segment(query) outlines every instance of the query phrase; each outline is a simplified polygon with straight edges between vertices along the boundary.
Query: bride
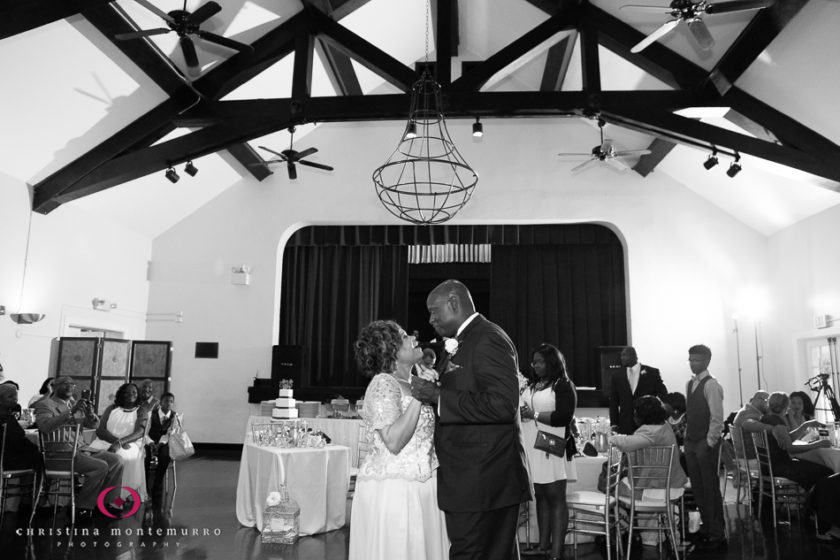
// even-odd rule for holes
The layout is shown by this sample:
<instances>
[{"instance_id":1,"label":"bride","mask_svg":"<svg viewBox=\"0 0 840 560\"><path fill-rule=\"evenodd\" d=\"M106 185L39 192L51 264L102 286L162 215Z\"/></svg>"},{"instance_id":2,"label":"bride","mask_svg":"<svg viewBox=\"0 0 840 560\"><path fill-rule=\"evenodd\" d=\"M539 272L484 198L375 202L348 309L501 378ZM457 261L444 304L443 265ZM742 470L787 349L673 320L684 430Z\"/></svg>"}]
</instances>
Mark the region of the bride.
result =
<instances>
[{"instance_id":1,"label":"bride","mask_svg":"<svg viewBox=\"0 0 840 560\"><path fill-rule=\"evenodd\" d=\"M410 387L411 369L424 355L416 345L416 340L392 321L378 320L363 328L355 345L356 362L362 372L373 377L365 393L364 440L370 450L360 465L351 512L349 560L390 560L397 557L412 560L443 560L448 558L449 543L446 531L444 513L438 508L436 471L438 464L433 446L434 412L430 406L423 405L412 397Z\"/></svg>"}]
</instances>

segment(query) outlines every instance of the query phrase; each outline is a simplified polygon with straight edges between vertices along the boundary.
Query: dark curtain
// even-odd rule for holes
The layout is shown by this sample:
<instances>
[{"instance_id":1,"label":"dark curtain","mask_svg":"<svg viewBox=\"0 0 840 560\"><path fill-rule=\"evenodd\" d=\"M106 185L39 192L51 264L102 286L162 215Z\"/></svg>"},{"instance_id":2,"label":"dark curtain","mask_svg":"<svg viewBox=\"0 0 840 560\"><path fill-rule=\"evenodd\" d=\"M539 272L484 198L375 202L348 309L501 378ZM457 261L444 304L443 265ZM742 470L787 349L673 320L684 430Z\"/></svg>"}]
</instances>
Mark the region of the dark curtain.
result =
<instances>
[{"instance_id":1,"label":"dark curtain","mask_svg":"<svg viewBox=\"0 0 840 560\"><path fill-rule=\"evenodd\" d=\"M580 238L577 243L573 238L556 245L493 246L489 318L504 328L516 345L520 360L520 369L526 376L530 374L530 352L538 343L546 342L557 346L565 356L571 377L576 385L601 388L600 367L595 347L626 344L627 336L623 248L614 234L605 228L600 228L604 233L599 232L594 239Z\"/></svg>"},{"instance_id":2,"label":"dark curtain","mask_svg":"<svg viewBox=\"0 0 840 560\"><path fill-rule=\"evenodd\" d=\"M303 347L302 387L362 387L368 381L362 377L354 363L352 345L362 327L375 319L394 319L403 326L407 318L408 294L408 269L407 246L287 246L283 256L279 345L299 345Z\"/></svg>"}]
</instances>

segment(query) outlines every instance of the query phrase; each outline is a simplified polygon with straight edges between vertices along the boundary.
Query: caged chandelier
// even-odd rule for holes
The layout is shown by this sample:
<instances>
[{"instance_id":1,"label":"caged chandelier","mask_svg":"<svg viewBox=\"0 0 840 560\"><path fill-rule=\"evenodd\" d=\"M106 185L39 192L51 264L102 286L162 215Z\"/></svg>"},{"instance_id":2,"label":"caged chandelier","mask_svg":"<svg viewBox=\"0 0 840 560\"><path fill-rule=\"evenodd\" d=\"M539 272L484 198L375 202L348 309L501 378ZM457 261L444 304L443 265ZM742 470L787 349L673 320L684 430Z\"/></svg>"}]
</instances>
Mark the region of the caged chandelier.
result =
<instances>
[{"instance_id":1,"label":"caged chandelier","mask_svg":"<svg viewBox=\"0 0 840 560\"><path fill-rule=\"evenodd\" d=\"M385 163L374 171L373 178L379 199L389 212L401 219L420 225L438 224L448 221L468 202L478 181L478 175L466 162L458 151L450 137L441 110L440 87L426 68L421 77L412 87L410 112L404 133L397 147Z\"/></svg>"}]
</instances>

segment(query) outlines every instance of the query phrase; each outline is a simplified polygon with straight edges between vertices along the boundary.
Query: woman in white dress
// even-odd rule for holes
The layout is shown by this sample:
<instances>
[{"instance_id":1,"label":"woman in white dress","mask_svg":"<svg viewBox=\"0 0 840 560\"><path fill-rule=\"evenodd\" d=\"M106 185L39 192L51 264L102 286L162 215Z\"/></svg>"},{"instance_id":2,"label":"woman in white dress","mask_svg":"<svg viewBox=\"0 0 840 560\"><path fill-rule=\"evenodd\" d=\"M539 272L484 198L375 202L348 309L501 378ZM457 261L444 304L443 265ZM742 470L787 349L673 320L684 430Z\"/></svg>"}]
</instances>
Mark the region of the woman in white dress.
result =
<instances>
[{"instance_id":1,"label":"woman in white dress","mask_svg":"<svg viewBox=\"0 0 840 560\"><path fill-rule=\"evenodd\" d=\"M137 491L142 500L148 500L145 479L143 437L145 433L145 427L149 417L149 411L140 405L138 387L133 383L126 383L117 390L114 403L105 409L96 432L97 437L89 446L94 449L111 451L123 459L124 468L123 475L123 487L131 488ZM124 499L131 495L126 491L121 491Z\"/></svg>"},{"instance_id":2,"label":"woman in white dress","mask_svg":"<svg viewBox=\"0 0 840 560\"><path fill-rule=\"evenodd\" d=\"M576 478L571 457L575 450L568 447L566 458L552 455L533 447L538 429L564 438L574 417L577 401L576 388L569 378L564 357L555 346L543 343L533 351L531 363L536 379L522 395L524 402L521 409L523 439L528 457L531 479L534 486L539 534L539 554L549 553L551 559L563 559L563 549L569 518L566 496L567 478Z\"/></svg>"},{"instance_id":3,"label":"woman in white dress","mask_svg":"<svg viewBox=\"0 0 840 560\"><path fill-rule=\"evenodd\" d=\"M374 321L362 330L354 346L357 364L362 372L373 377L365 393L364 440L370 450L359 467L351 512L349 560L444 560L448 558L449 541L446 533L444 513L438 508L436 472L438 464L433 445L434 411L412 397L410 387L412 366L423 357L415 339L392 321Z\"/></svg>"}]
</instances>

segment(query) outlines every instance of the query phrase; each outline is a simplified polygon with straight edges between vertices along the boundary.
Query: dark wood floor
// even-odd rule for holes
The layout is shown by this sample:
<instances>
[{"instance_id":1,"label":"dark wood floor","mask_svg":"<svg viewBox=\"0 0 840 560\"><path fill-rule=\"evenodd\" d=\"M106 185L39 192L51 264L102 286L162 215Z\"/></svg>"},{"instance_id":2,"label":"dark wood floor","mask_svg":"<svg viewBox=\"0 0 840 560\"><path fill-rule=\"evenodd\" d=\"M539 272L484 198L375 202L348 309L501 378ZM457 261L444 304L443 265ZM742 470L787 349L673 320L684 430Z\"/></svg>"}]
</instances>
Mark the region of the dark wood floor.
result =
<instances>
[{"instance_id":1,"label":"dark wood floor","mask_svg":"<svg viewBox=\"0 0 840 560\"><path fill-rule=\"evenodd\" d=\"M39 513L34 524L36 535L28 537L15 528L20 521L15 514L7 514L0 536L0 559L147 560L181 559L186 560L226 560L237 559L260 560L346 560L349 528L300 539L295 546L261 545L257 530L239 527L235 514L235 494L239 463L239 452L203 452L178 466L179 487L171 517L142 509L136 516L123 520L110 520L102 515L76 523L76 536L71 539L64 535L64 522L56 525L63 533L49 535L51 515ZM728 492L726 506L729 546L725 551L687 554L689 559L780 560L792 558L804 560L840 560L840 546L815 540L812 526L794 521L792 526L782 525L774 532L769 521L762 523L746 518L746 506L737 507ZM593 544L579 546L577 557L582 560L600 560L606 557L604 549ZM138 530L160 529L164 532L173 527L178 536L138 536ZM659 557L656 547L642 547L637 558L644 560ZM574 556L570 546L566 551L567 559ZM44 529L44 536L37 535L38 529Z\"/></svg>"}]
</instances>

